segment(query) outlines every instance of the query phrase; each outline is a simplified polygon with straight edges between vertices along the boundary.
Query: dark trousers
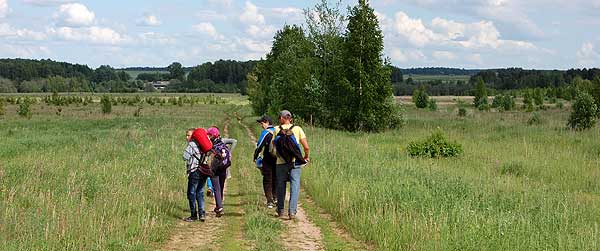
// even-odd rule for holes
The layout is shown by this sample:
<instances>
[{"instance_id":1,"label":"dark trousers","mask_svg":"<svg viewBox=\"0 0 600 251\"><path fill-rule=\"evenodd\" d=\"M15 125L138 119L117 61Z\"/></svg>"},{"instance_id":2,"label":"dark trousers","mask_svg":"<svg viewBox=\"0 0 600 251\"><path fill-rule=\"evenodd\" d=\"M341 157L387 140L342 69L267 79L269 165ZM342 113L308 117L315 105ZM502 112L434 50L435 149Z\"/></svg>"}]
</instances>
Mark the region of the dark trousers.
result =
<instances>
[{"instance_id":1,"label":"dark trousers","mask_svg":"<svg viewBox=\"0 0 600 251\"><path fill-rule=\"evenodd\" d=\"M217 170L211 178L212 183L213 185L215 202L216 206L215 210L222 208L223 208L223 202L224 189L225 181L227 177L226 170Z\"/></svg>"},{"instance_id":2,"label":"dark trousers","mask_svg":"<svg viewBox=\"0 0 600 251\"><path fill-rule=\"evenodd\" d=\"M205 213L204 206L204 201L203 188L208 176L202 175L199 171L195 171L188 175L188 182L187 197L189 204L190 209L191 217L194 218L198 217L198 215L202 215Z\"/></svg>"},{"instance_id":3,"label":"dark trousers","mask_svg":"<svg viewBox=\"0 0 600 251\"><path fill-rule=\"evenodd\" d=\"M263 176L263 186L264 194L267 200L267 203L273 203L277 197L276 194L277 185L276 180L275 162L271 163L267 163L267 161L263 161L263 165L261 168L261 173Z\"/></svg>"}]
</instances>

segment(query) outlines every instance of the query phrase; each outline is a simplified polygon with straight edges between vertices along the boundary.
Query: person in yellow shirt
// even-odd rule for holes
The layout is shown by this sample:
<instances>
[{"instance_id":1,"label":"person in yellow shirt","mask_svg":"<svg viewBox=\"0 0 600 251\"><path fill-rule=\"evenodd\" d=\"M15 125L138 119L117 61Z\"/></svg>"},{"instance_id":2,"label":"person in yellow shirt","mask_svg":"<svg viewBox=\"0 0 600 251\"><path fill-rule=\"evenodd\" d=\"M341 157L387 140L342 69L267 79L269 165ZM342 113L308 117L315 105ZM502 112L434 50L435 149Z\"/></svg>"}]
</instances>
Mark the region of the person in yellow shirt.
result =
<instances>
[{"instance_id":1,"label":"person in yellow shirt","mask_svg":"<svg viewBox=\"0 0 600 251\"><path fill-rule=\"evenodd\" d=\"M282 218L284 208L286 189L286 181L290 180L290 195L288 215L290 219L294 219L296 214L300 188L301 169L310 161L309 156L310 150L305 133L301 127L292 124L293 120L292 114L287 110L282 110L279 114L279 119L280 125L275 127L274 136L272 141L277 158L276 164L277 200L277 215Z\"/></svg>"}]
</instances>

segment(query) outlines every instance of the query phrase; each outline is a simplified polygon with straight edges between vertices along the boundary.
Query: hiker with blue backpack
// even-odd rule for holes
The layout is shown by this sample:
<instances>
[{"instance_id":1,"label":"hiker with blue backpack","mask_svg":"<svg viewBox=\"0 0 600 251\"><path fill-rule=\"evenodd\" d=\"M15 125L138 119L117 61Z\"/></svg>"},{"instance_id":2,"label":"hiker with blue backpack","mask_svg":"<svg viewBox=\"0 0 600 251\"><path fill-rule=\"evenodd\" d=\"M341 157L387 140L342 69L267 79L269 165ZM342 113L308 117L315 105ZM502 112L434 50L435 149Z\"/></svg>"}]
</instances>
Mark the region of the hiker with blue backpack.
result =
<instances>
[{"instance_id":1,"label":"hiker with blue backpack","mask_svg":"<svg viewBox=\"0 0 600 251\"><path fill-rule=\"evenodd\" d=\"M259 138L257 144L254 154L254 160L257 166L260 170L263 177L263 186L264 194L267 200L267 208L272 209L277 201L276 192L276 176L275 169L277 158L270 154L270 143L272 140L275 130L273 126L271 117L265 115L258 119L257 121L263 129ZM262 153L262 157L258 156Z\"/></svg>"},{"instance_id":2,"label":"hiker with blue backpack","mask_svg":"<svg viewBox=\"0 0 600 251\"><path fill-rule=\"evenodd\" d=\"M270 150L277 157L276 164L276 175L277 187L276 191L277 197L277 213L278 217L283 217L284 204L286 189L286 183L289 178L290 181L290 195L288 216L290 220L295 220L300 189L301 168L310 161L309 156L310 150L305 133L301 127L292 124L293 120L292 114L287 110L282 110L278 115L280 125L274 128L274 136L271 142ZM301 145L303 150L302 155Z\"/></svg>"},{"instance_id":3,"label":"hiker with blue backpack","mask_svg":"<svg viewBox=\"0 0 600 251\"><path fill-rule=\"evenodd\" d=\"M214 195L216 206L214 210L218 218L224 214L223 203L224 189L225 185L225 181L227 177L227 170L231 165L231 151L223 141L220 136L219 129L215 127L211 127L207 129L207 134L211 141L213 146L211 150L212 154L211 167L213 172L213 176L212 182L214 191Z\"/></svg>"}]
</instances>

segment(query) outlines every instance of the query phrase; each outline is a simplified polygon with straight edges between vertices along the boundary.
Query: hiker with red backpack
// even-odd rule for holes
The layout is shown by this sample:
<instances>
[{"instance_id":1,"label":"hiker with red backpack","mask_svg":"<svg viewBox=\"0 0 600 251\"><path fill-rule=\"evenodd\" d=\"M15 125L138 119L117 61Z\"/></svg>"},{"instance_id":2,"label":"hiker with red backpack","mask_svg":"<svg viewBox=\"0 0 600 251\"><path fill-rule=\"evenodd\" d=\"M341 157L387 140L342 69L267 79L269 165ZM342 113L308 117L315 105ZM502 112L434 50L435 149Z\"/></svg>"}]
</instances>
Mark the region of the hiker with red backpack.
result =
<instances>
[{"instance_id":1,"label":"hiker with red backpack","mask_svg":"<svg viewBox=\"0 0 600 251\"><path fill-rule=\"evenodd\" d=\"M186 172L188 179L187 197L189 204L191 216L184 219L186 221L190 222L198 220L203 221L205 220L205 213L203 189L206 180L211 177L210 170L208 163L208 154L212 147L212 143L208 137L205 130L202 127L197 129L193 128L186 131L187 146L183 153L183 158L186 163Z\"/></svg>"},{"instance_id":2,"label":"hiker with red backpack","mask_svg":"<svg viewBox=\"0 0 600 251\"><path fill-rule=\"evenodd\" d=\"M222 216L224 213L223 205L224 191L225 181L227 177L227 170L231 165L231 149L228 148L226 143L221 139L219 129L215 127L211 127L207 129L207 134L211 141L213 145L211 151L213 156L210 165L213 171L213 177L212 181L214 192L215 203L217 204L215 211L218 217ZM234 142L237 143L237 140Z\"/></svg>"},{"instance_id":3,"label":"hiker with red backpack","mask_svg":"<svg viewBox=\"0 0 600 251\"><path fill-rule=\"evenodd\" d=\"M277 200L276 191L276 176L275 169L277 158L270 154L270 143L274 134L274 129L271 117L265 115L258 119L257 121L263 129L259 138L254 154L254 160L261 171L263 178L263 188L265 196L267 200L267 206L269 209L273 208ZM262 157L259 156L262 150Z\"/></svg>"},{"instance_id":4,"label":"hiker with red backpack","mask_svg":"<svg viewBox=\"0 0 600 251\"><path fill-rule=\"evenodd\" d=\"M302 128L292 124L293 120L292 114L287 110L282 110L279 114L279 119L280 125L275 128L273 140L271 142L271 151L277 158L276 164L277 198L277 213L278 217L283 217L284 204L286 189L286 183L289 178L290 181L290 195L288 216L290 220L295 219L299 194L300 186L301 168L310 161L309 156L310 151L306 136ZM303 154L300 146L302 146Z\"/></svg>"}]
</instances>

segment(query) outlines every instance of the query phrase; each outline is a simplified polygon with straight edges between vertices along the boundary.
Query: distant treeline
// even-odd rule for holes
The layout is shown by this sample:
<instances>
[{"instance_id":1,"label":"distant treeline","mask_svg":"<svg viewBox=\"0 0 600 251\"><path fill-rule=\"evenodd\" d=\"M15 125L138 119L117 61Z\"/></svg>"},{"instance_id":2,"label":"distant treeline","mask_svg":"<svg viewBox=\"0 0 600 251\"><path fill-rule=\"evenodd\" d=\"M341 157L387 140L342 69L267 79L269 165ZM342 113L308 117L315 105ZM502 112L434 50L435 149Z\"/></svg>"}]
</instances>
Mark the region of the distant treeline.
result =
<instances>
[{"instance_id":1,"label":"distant treeline","mask_svg":"<svg viewBox=\"0 0 600 251\"><path fill-rule=\"evenodd\" d=\"M429 95L441 96L448 95L472 95L476 83L481 79L492 92L511 90L518 90L532 88L565 88L572 85L576 79L593 80L600 77L600 69L596 68L585 69L571 69L566 71L556 70L527 70L520 68L507 68L504 69L476 70L480 71L470 77L468 82L460 80L442 80L416 81L411 78L407 78L400 82L396 82L392 81L395 95L412 95L415 89L424 86Z\"/></svg>"},{"instance_id":2,"label":"distant treeline","mask_svg":"<svg viewBox=\"0 0 600 251\"><path fill-rule=\"evenodd\" d=\"M401 69L402 74L419 75L470 75L468 76L474 75L478 73L483 70L477 69L461 69L457 68L437 67L425 67L421 68L415 68Z\"/></svg>"},{"instance_id":3,"label":"distant treeline","mask_svg":"<svg viewBox=\"0 0 600 251\"><path fill-rule=\"evenodd\" d=\"M116 69L106 65L93 69L85 65L54 61L49 59L36 60L28 59L0 59L0 92L125 92L156 91L149 83L157 81L169 81L170 83L164 92L224 92L245 94L247 89L247 75L259 61L220 60L201 64L193 67L184 67L176 62L167 67L132 67ZM493 69L484 70L478 69L464 69L435 67L402 69L391 65L391 80L395 95L410 95L420 86L425 86L429 95L471 95L478 78L483 80L487 88L497 91L532 88L566 87L571 85L576 77L586 80L593 80L600 77L600 69L596 68L587 69L553 70L526 70L519 68ZM437 80L415 80L404 75L458 76L470 76L469 80L454 80L441 78ZM134 80L127 71L143 71Z\"/></svg>"}]
</instances>

